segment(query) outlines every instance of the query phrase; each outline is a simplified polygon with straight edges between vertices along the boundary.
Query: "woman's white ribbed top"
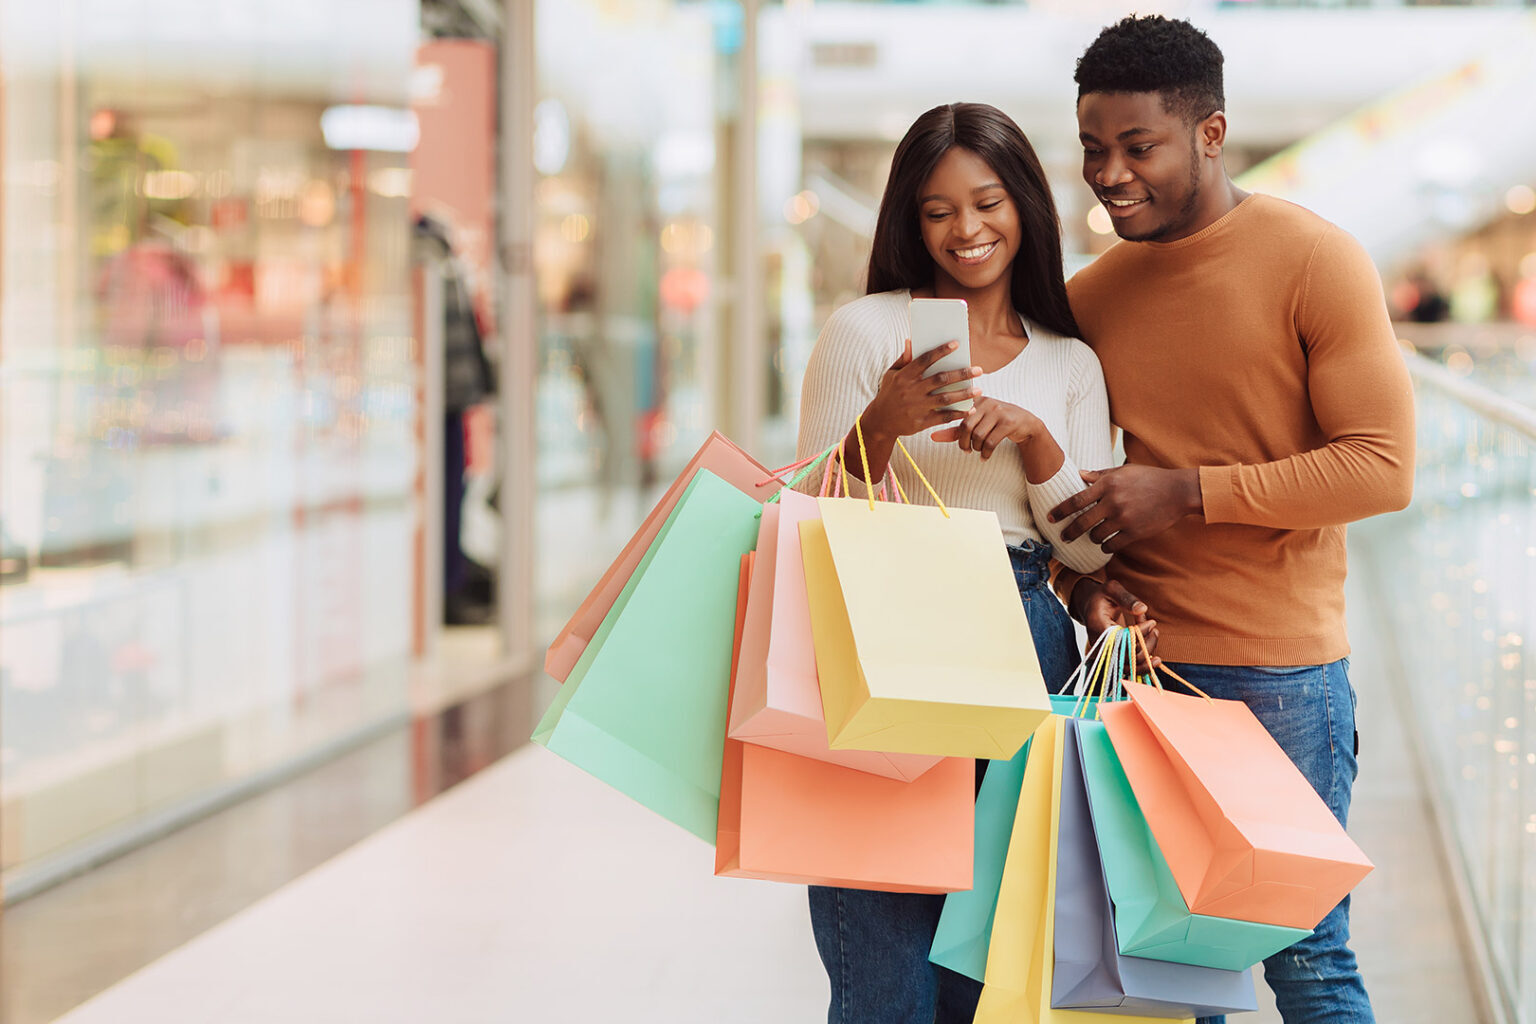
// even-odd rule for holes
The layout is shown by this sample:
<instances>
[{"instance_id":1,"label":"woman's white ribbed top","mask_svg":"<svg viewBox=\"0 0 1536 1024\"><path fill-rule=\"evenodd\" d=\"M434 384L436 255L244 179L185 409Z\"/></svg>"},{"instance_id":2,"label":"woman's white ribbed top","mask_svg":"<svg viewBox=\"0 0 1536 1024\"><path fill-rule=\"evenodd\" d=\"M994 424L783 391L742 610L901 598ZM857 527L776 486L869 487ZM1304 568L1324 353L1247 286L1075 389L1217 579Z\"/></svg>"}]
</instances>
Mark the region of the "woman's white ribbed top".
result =
<instances>
[{"instance_id":1,"label":"woman's white ribbed top","mask_svg":"<svg viewBox=\"0 0 1536 1024\"><path fill-rule=\"evenodd\" d=\"M975 453L962 451L956 443L935 443L923 434L904 439L912 455L946 504L996 512L1006 542L1015 546L1030 538L1050 542L1059 561L1081 572L1092 572L1110 557L1086 535L1067 545L1060 540L1061 524L1049 524L1044 516L1056 504L1084 488L1078 469L1109 468L1114 452L1102 371L1094 353L1079 340L1057 336L1025 320L1029 342L1014 361L978 379L984 394L1029 410L1042 420L1067 456L1059 473L1041 485L1029 484L1020 456L1001 449L985 462ZM899 357L910 334L907 290L868 295L838 308L825 324L809 360L802 390L798 451L802 459L843 439L877 392L883 374ZM932 500L898 450L890 463L911 501L932 504ZM861 482L850 476L850 486L858 497L865 494ZM820 484L819 472L805 483Z\"/></svg>"}]
</instances>

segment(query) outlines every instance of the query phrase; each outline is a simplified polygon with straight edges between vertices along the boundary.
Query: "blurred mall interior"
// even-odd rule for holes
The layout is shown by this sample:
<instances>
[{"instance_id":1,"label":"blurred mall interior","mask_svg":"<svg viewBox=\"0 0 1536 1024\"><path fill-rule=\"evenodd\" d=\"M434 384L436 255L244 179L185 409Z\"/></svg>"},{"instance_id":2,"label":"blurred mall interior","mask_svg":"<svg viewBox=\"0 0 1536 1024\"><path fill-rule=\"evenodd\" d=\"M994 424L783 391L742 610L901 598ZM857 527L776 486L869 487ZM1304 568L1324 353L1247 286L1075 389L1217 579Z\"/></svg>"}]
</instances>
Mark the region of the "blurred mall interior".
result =
<instances>
[{"instance_id":1,"label":"blurred mall interior","mask_svg":"<svg viewBox=\"0 0 1536 1024\"><path fill-rule=\"evenodd\" d=\"M1381 867L1356 902L1357 945L1383 1021L1536 1022L1536 674L1522 647L1536 626L1536 18L1532 3L1280 0L901 2L819 0L0 0L0 888L0 1020L98 1022L811 1020L821 1016L827 989L794 888L711 878L708 849L525 742L556 687L541 671L543 649L708 432L718 428L770 466L792 459L802 368L829 311L859 294L878 198L896 141L918 112L953 99L995 103L1024 126L1050 173L1073 268L1113 242L1109 221L1080 180L1072 62L1102 26L1133 10L1190 17L1226 52L1230 168L1243 186L1307 205L1360 238L1379 266L1417 389L1420 466L1411 508L1351 530L1351 620L1365 747L1354 831Z\"/></svg>"}]
</instances>

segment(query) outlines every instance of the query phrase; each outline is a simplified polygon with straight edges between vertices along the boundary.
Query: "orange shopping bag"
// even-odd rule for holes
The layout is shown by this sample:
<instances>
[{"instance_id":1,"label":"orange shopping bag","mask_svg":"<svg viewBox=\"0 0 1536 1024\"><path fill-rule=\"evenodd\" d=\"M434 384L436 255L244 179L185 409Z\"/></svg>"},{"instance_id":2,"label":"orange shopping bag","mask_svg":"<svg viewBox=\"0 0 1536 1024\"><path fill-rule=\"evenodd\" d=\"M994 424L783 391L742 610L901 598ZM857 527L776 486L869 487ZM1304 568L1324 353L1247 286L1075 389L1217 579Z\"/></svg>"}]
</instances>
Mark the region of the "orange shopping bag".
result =
<instances>
[{"instance_id":1,"label":"orange shopping bag","mask_svg":"<svg viewBox=\"0 0 1536 1024\"><path fill-rule=\"evenodd\" d=\"M830 748L818 676L799 525L803 520L820 518L816 498L785 489L774 504L765 505L745 622L739 670L731 703L729 735L736 739L878 775L911 781L941 762L936 755L888 753L868 750Z\"/></svg>"},{"instance_id":2,"label":"orange shopping bag","mask_svg":"<svg viewBox=\"0 0 1536 1024\"><path fill-rule=\"evenodd\" d=\"M946 759L912 783L891 779L727 738L723 758L716 856L716 875L903 892L951 892L971 887L975 763L969 759ZM753 575L752 554L744 556L737 622L738 664L749 577Z\"/></svg>"},{"instance_id":3,"label":"orange shopping bag","mask_svg":"<svg viewBox=\"0 0 1536 1024\"><path fill-rule=\"evenodd\" d=\"M1311 930L1373 867L1306 779L1244 703L1168 692L1150 685L1126 682L1129 701L1103 704L1099 712L1141 809L1191 913Z\"/></svg>"},{"instance_id":4,"label":"orange shopping bag","mask_svg":"<svg viewBox=\"0 0 1536 1024\"><path fill-rule=\"evenodd\" d=\"M714 432L707 439L643 522L640 528L580 606L569 622L560 631L546 653L545 671L561 683L567 678L698 470L707 469L738 489L760 501L765 501L780 488L780 480L771 476L771 472L718 432Z\"/></svg>"}]
</instances>

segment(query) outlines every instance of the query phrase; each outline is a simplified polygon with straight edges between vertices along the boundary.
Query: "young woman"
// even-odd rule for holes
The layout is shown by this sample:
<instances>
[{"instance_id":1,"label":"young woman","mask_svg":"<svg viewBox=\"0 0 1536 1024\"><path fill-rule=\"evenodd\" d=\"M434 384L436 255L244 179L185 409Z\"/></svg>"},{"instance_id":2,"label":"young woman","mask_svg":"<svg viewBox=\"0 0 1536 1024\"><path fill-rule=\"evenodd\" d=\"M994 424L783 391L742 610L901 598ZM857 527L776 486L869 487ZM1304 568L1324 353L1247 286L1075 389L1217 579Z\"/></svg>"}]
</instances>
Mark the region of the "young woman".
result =
<instances>
[{"instance_id":1,"label":"young woman","mask_svg":"<svg viewBox=\"0 0 1536 1024\"><path fill-rule=\"evenodd\" d=\"M1052 557L1081 572L1096 571L1109 557L1087 534L1068 544L1060 540L1066 521L1050 524L1045 513L1085 487L1078 470L1110 467L1113 446L1103 377L1096 356L1080 340L1064 287L1060 227L1049 186L1030 143L1012 119L987 104L954 104L931 109L915 122L897 148L877 219L865 296L834 311L814 348L804 380L798 449L803 458L844 438L851 489L865 494L854 422L860 420L873 480L894 472L913 501L929 500L909 466L891 459L900 437L945 503L994 511L999 517L1047 686L1058 691L1079 659L1070 620L1046 582ZM926 960L944 897L811 887L812 928L832 985L829 1024L948 1024L971 1021L981 985ZM923 379L924 372L955 345L911 359L908 304L913 297L959 298L968 302L971 367ZM1152 627L1139 606L1134 614L1098 608L1099 615ZM966 581L957 578L953 594L934 594L935 601L965 601ZM970 412L944 410L963 395L975 399ZM937 389L963 381L970 390L938 396Z\"/></svg>"}]
</instances>

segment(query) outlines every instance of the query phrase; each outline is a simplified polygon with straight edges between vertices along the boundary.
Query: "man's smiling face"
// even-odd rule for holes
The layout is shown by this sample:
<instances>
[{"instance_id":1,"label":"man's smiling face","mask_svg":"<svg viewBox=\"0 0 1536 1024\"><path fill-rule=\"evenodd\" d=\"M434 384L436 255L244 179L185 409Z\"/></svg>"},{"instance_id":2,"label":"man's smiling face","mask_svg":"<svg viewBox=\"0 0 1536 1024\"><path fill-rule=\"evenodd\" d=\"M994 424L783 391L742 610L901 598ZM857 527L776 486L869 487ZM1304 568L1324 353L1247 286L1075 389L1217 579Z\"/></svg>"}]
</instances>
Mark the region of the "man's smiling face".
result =
<instances>
[{"instance_id":1,"label":"man's smiling face","mask_svg":"<svg viewBox=\"0 0 1536 1024\"><path fill-rule=\"evenodd\" d=\"M1083 155L1083 177L1111 217L1116 235L1129 241L1173 241L1204 227L1202 209L1207 190L1202 187L1201 125L1190 125L1184 118L1167 110L1160 92L1117 93L1092 92L1080 97L1077 109Z\"/></svg>"}]
</instances>

